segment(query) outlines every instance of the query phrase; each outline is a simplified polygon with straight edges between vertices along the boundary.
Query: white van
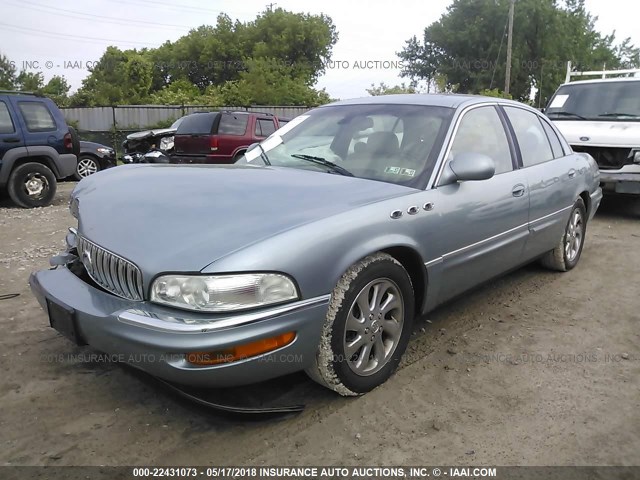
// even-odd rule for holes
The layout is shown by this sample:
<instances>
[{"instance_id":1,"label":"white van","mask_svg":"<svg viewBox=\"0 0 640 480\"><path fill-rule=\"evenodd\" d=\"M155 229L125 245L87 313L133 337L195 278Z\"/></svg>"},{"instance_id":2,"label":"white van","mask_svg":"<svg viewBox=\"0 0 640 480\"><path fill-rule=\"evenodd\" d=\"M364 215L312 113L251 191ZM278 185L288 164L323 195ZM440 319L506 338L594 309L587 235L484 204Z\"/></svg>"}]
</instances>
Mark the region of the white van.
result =
<instances>
[{"instance_id":1,"label":"white van","mask_svg":"<svg viewBox=\"0 0 640 480\"><path fill-rule=\"evenodd\" d=\"M572 72L569 64L565 83L561 85L550 100L544 112L555 124L575 151L589 153L598 163L600 170L600 180L604 192L630 194L640 194L640 70L629 70L586 72ZM597 79L576 81L571 81L572 76L593 76L601 76ZM618 76L613 78L606 78L612 75Z\"/></svg>"}]
</instances>

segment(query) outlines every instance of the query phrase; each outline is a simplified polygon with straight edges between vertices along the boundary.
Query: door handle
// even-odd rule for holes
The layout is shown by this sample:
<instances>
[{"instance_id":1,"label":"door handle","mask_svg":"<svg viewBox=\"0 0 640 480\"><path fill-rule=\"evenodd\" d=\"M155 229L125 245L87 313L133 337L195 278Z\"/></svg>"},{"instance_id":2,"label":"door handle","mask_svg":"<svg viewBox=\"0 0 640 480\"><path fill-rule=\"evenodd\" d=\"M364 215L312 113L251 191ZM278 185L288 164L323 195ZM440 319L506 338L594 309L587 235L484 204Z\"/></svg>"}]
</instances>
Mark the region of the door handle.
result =
<instances>
[{"instance_id":1,"label":"door handle","mask_svg":"<svg viewBox=\"0 0 640 480\"><path fill-rule=\"evenodd\" d=\"M515 185L512 190L512 195L515 197L520 197L524 195L525 191L525 186L521 184L517 184L519 185Z\"/></svg>"},{"instance_id":2,"label":"door handle","mask_svg":"<svg viewBox=\"0 0 640 480\"><path fill-rule=\"evenodd\" d=\"M9 137L11 138L7 138L3 139L3 142L8 143L16 143L20 142L20 139L16 137Z\"/></svg>"},{"instance_id":3,"label":"door handle","mask_svg":"<svg viewBox=\"0 0 640 480\"><path fill-rule=\"evenodd\" d=\"M570 169L568 173L568 177L570 178L574 178L576 175L576 170L574 169Z\"/></svg>"}]
</instances>

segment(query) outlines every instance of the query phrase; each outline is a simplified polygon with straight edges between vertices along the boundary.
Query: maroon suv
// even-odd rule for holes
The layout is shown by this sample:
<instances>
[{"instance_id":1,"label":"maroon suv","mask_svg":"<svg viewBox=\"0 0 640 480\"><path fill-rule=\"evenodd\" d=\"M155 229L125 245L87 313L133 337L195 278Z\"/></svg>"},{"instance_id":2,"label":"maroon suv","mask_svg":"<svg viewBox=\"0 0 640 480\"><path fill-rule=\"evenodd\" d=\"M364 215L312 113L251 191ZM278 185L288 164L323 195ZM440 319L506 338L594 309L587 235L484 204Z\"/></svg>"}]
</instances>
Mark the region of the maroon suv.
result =
<instances>
[{"instance_id":1,"label":"maroon suv","mask_svg":"<svg viewBox=\"0 0 640 480\"><path fill-rule=\"evenodd\" d=\"M172 163L233 163L242 156L249 146L264 139L288 121L267 113L256 113L224 111L220 112L209 112L195 113L184 117L176 132L174 140L174 153L171 158Z\"/></svg>"}]
</instances>

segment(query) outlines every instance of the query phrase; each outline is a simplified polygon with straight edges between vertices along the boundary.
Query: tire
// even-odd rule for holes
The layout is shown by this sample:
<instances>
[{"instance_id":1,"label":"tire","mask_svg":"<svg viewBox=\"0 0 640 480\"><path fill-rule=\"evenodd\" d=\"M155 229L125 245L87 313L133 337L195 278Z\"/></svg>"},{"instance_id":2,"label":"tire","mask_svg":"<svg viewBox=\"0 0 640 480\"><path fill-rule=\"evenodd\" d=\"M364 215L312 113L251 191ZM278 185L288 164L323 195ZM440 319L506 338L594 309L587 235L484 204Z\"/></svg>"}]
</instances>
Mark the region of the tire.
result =
<instances>
[{"instance_id":1,"label":"tire","mask_svg":"<svg viewBox=\"0 0 640 480\"><path fill-rule=\"evenodd\" d=\"M78 159L76 170L74 176L77 180L81 180L86 177L100 171L100 165L97 159L91 156L86 155L82 156Z\"/></svg>"},{"instance_id":2,"label":"tire","mask_svg":"<svg viewBox=\"0 0 640 480\"><path fill-rule=\"evenodd\" d=\"M343 275L333 291L320 342L312 366L306 370L307 374L318 383L344 396L354 396L364 394L385 382L397 367L409 341L414 314L414 293L410 278L403 266L391 256L383 253L377 253L367 257L350 267ZM390 293L396 298L392 308L385 313L379 309L389 300ZM377 302L373 299L377 287Z\"/></svg>"},{"instance_id":3,"label":"tire","mask_svg":"<svg viewBox=\"0 0 640 480\"><path fill-rule=\"evenodd\" d=\"M8 193L14 203L24 208L44 207L52 203L56 193L57 185L55 176L51 170L46 166L40 163L31 162L19 166L14 169L11 174L8 181Z\"/></svg>"},{"instance_id":4,"label":"tire","mask_svg":"<svg viewBox=\"0 0 640 480\"><path fill-rule=\"evenodd\" d=\"M576 266L580 258L584 243L586 234L587 220L586 209L582 199L578 199L574 205L572 210L566 227L556 247L542 257L540 261L543 266L552 270L564 272L571 270Z\"/></svg>"},{"instance_id":5,"label":"tire","mask_svg":"<svg viewBox=\"0 0 640 480\"><path fill-rule=\"evenodd\" d=\"M74 127L70 126L69 127L69 132L71 136L72 144L72 153L78 157L80 156L80 152L79 137Z\"/></svg>"}]
</instances>

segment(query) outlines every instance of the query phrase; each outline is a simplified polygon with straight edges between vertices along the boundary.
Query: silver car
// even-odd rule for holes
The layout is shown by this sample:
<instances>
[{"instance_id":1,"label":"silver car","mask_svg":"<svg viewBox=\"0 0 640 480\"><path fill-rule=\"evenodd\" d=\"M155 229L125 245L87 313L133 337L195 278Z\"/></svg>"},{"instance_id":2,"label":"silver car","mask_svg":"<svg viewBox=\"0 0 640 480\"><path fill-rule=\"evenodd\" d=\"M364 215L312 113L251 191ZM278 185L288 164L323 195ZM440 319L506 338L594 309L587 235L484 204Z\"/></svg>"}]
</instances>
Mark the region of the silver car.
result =
<instances>
[{"instance_id":1,"label":"silver car","mask_svg":"<svg viewBox=\"0 0 640 480\"><path fill-rule=\"evenodd\" d=\"M236 165L133 165L102 172L82 180L72 194L70 208L79 225L67 235L68 251L52 259L54 269L33 273L29 283L49 317L50 325L79 344L87 344L168 381L201 386L227 386L247 384L303 370L318 382L343 395L360 395L383 383L396 368L406 348L415 318L469 289L507 271L538 259L553 270L568 271L577 265L584 244L586 227L601 202L597 165L589 155L574 153L553 125L538 112L520 103L483 97L448 95L400 95L344 101L317 108L291 121L260 144L254 145Z\"/></svg>"}]
</instances>

